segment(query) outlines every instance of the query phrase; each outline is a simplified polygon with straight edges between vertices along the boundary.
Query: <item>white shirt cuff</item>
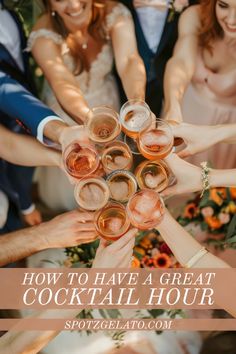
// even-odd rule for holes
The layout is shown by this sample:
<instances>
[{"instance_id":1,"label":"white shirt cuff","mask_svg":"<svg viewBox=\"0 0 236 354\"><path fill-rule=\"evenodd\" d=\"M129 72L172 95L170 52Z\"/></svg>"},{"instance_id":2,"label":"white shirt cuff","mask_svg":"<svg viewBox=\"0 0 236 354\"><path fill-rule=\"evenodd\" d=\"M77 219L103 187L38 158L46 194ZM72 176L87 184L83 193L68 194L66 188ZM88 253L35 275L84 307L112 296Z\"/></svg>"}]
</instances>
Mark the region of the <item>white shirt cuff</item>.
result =
<instances>
[{"instance_id":1,"label":"white shirt cuff","mask_svg":"<svg viewBox=\"0 0 236 354\"><path fill-rule=\"evenodd\" d=\"M9 205L9 201L7 196L4 192L0 190L0 228L4 227L5 224L7 220Z\"/></svg>"},{"instance_id":2,"label":"white shirt cuff","mask_svg":"<svg viewBox=\"0 0 236 354\"><path fill-rule=\"evenodd\" d=\"M32 205L28 208L23 210L21 210L21 212L23 215L28 215L34 211L36 207L35 208L35 204L31 204Z\"/></svg>"},{"instance_id":3,"label":"white shirt cuff","mask_svg":"<svg viewBox=\"0 0 236 354\"><path fill-rule=\"evenodd\" d=\"M42 144L53 147L57 147L58 145L58 144L45 137L43 133L45 125L50 121L56 120L59 121L64 122L62 119L57 116L48 116L42 120L38 126L37 131L37 140L39 140Z\"/></svg>"}]
</instances>

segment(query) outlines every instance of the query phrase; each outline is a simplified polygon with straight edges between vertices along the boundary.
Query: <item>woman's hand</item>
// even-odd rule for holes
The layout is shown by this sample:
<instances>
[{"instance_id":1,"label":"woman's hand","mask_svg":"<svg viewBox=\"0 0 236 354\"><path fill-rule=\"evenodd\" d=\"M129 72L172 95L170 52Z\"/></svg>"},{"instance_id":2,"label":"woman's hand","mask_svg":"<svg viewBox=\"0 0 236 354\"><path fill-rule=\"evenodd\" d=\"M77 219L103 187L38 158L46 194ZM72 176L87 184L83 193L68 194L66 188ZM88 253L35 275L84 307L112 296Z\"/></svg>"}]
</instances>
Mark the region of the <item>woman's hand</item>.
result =
<instances>
[{"instance_id":1,"label":"woman's hand","mask_svg":"<svg viewBox=\"0 0 236 354\"><path fill-rule=\"evenodd\" d=\"M219 141L219 132L216 126L203 126L193 125L185 123L177 125L171 125L174 137L178 137L183 139L186 145L186 147L181 151L178 154L179 157L184 158L206 150Z\"/></svg>"},{"instance_id":2,"label":"woman's hand","mask_svg":"<svg viewBox=\"0 0 236 354\"><path fill-rule=\"evenodd\" d=\"M165 160L170 168L177 179L177 183L176 184L165 189L161 194L163 197L195 192L201 190L202 188L201 172L201 168L193 165L183 160L175 154L170 154Z\"/></svg>"},{"instance_id":3,"label":"woman's hand","mask_svg":"<svg viewBox=\"0 0 236 354\"><path fill-rule=\"evenodd\" d=\"M103 239L100 240L100 244L97 250L95 258L93 262L93 268L126 268L130 267L134 244L135 242L135 236L137 232L137 229L131 229L123 236L118 240L107 246L107 242Z\"/></svg>"}]
</instances>

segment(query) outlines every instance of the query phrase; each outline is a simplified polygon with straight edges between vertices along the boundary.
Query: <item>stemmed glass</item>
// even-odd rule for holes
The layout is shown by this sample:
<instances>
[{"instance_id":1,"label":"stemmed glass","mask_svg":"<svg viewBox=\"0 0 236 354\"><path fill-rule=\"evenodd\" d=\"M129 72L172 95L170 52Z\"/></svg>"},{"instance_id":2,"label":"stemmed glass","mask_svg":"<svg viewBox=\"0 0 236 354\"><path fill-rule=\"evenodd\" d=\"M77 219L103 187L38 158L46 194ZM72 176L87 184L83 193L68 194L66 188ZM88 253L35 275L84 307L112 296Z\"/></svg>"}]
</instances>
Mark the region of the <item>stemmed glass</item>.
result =
<instances>
[{"instance_id":1,"label":"stemmed glass","mask_svg":"<svg viewBox=\"0 0 236 354\"><path fill-rule=\"evenodd\" d=\"M156 192L160 192L164 190L170 183L171 177L171 173L168 167L164 161L160 160L155 160L157 161L144 161L138 165L135 171L135 175L140 189L146 189L146 188L155 190Z\"/></svg>"},{"instance_id":2,"label":"stemmed glass","mask_svg":"<svg viewBox=\"0 0 236 354\"><path fill-rule=\"evenodd\" d=\"M69 175L75 178L80 179L91 174L96 171L99 165L99 157L97 151L92 147L88 145L83 145L75 141L66 147L63 153L62 160L63 158L63 164L66 171Z\"/></svg>"},{"instance_id":3,"label":"stemmed glass","mask_svg":"<svg viewBox=\"0 0 236 354\"><path fill-rule=\"evenodd\" d=\"M168 155L171 151L173 147L174 140L173 135L171 128L167 122L161 119L156 119L156 123L155 127L150 126L141 130L138 137L138 146L139 150L144 157L150 160L162 159Z\"/></svg>"},{"instance_id":4,"label":"stemmed glass","mask_svg":"<svg viewBox=\"0 0 236 354\"><path fill-rule=\"evenodd\" d=\"M88 113L85 125L87 128L89 137L94 143L98 144L102 144L114 141L121 131L121 125L120 125L118 113L111 108L106 106L99 106L91 109Z\"/></svg>"},{"instance_id":5,"label":"stemmed glass","mask_svg":"<svg viewBox=\"0 0 236 354\"><path fill-rule=\"evenodd\" d=\"M139 134L140 128L144 129L151 125L152 122L151 111L148 105L144 101L136 99L127 101L121 108L120 113L120 122L122 127L122 131L126 134L124 141L130 146L131 151L135 154L140 154L137 147L136 140Z\"/></svg>"},{"instance_id":6,"label":"stemmed glass","mask_svg":"<svg viewBox=\"0 0 236 354\"><path fill-rule=\"evenodd\" d=\"M109 143L105 146L101 154L101 160L104 171L109 174L110 173L115 170L121 169L123 170L127 170L131 169L133 161L132 153L128 145L120 141L114 141L116 142Z\"/></svg>"}]
</instances>

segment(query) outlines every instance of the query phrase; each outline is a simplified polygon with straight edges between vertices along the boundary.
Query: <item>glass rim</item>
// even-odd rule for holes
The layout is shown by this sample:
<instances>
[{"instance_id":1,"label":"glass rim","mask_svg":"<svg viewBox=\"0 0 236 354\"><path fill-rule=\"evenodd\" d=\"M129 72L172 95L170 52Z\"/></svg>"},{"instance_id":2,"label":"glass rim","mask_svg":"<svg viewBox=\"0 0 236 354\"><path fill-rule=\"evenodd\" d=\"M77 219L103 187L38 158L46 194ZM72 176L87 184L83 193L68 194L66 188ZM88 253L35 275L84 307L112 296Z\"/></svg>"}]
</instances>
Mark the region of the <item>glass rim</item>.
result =
<instances>
[{"instance_id":1,"label":"glass rim","mask_svg":"<svg viewBox=\"0 0 236 354\"><path fill-rule=\"evenodd\" d=\"M109 191L110 189L110 185L109 185L112 180L112 178L119 174L126 176L131 180L134 186L135 191L125 199L121 201L119 201L117 202L124 203L128 202L129 198L131 198L133 194L134 194L137 192L138 188L138 183L135 176L132 172L125 170L119 169L112 171L108 176L107 174L106 180L108 185ZM112 200L116 201L118 200L114 199L110 190L110 197Z\"/></svg>"},{"instance_id":2,"label":"glass rim","mask_svg":"<svg viewBox=\"0 0 236 354\"><path fill-rule=\"evenodd\" d=\"M104 148L101 154L101 162L104 168L110 171L109 173L111 173L116 170L114 170L110 169L112 168L107 167L104 161L106 154L113 150L118 150L118 147L115 146L116 142L116 141L114 142L110 142L104 146ZM122 148L121 151L123 150L124 151L128 153L130 158L127 162L125 166L122 167L122 169L125 169L130 164L130 160L133 161L132 150L131 152L129 145L121 141L117 141L118 145Z\"/></svg>"},{"instance_id":3,"label":"glass rim","mask_svg":"<svg viewBox=\"0 0 236 354\"><path fill-rule=\"evenodd\" d=\"M143 193L147 192L148 193L155 194L155 196L157 196L161 203L164 208L165 208L165 205L163 199L160 195L160 193L152 189L145 188L143 189L138 191L130 197L130 198L126 206L126 209L129 219L131 214L132 216L132 213L130 209L130 205L131 203L135 198ZM131 218L132 220L132 217Z\"/></svg>"},{"instance_id":4,"label":"glass rim","mask_svg":"<svg viewBox=\"0 0 236 354\"><path fill-rule=\"evenodd\" d=\"M88 144L79 143L79 142L75 140L76 141L72 141L64 150L62 154L62 158L63 166L68 174L75 178L83 178L89 176L94 172L95 172L99 165L100 159L100 158L95 148L92 146ZM95 162L94 166L90 172L86 174L75 173L69 168L68 167L66 163L66 160L69 154L73 149L73 145L74 145L77 144L83 149L87 149L93 153L95 158Z\"/></svg>"},{"instance_id":5,"label":"glass rim","mask_svg":"<svg viewBox=\"0 0 236 354\"><path fill-rule=\"evenodd\" d=\"M121 202L115 201L111 200L113 201L109 201L103 208L96 211L94 217L94 222L96 231L101 235L102 235L106 237L112 236L117 237L123 236L122 235L127 232L130 227L131 223L128 217L126 212L126 208ZM101 232L99 227L98 226L98 220L102 213L108 209L113 207L117 207L123 210L124 212L125 218L125 222L121 229L119 230L119 234L113 233L112 235L110 231L109 233L103 233Z\"/></svg>"},{"instance_id":6,"label":"glass rim","mask_svg":"<svg viewBox=\"0 0 236 354\"><path fill-rule=\"evenodd\" d=\"M101 209L106 206L106 205L109 201L110 197L110 190L107 184L105 179L99 176L94 175L92 176L88 176L83 178L77 183L76 184L74 188L74 196L77 204L82 208L86 210L95 211L97 211ZM86 184L87 183L92 183L92 182L96 183L97 180L97 184L101 185L102 184L103 189L104 187L104 194L105 196L107 192L107 197L105 198L102 206L98 208L91 207L86 207L86 208L78 202L78 190L83 188Z\"/></svg>"},{"instance_id":7,"label":"glass rim","mask_svg":"<svg viewBox=\"0 0 236 354\"><path fill-rule=\"evenodd\" d=\"M168 166L164 161L160 159L161 160L147 160L140 163L136 168L134 173L139 187L142 190L147 189L156 191L158 193L165 189L158 191L154 188L149 188L143 184L140 183L141 179L141 176L143 171L149 164L153 164L158 166L164 173L167 179L168 179L168 174L166 170L167 168L168 170ZM158 188L157 186L156 188Z\"/></svg>"}]
</instances>

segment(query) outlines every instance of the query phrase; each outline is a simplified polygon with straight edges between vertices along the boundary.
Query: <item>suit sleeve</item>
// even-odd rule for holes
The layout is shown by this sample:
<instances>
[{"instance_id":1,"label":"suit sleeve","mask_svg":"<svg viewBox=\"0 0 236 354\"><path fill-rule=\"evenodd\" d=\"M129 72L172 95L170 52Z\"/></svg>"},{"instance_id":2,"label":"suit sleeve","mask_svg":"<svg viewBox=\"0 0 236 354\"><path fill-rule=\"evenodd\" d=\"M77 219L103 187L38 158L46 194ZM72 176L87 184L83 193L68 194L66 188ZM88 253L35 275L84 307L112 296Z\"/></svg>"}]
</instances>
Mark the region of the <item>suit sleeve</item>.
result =
<instances>
[{"instance_id":1,"label":"suit sleeve","mask_svg":"<svg viewBox=\"0 0 236 354\"><path fill-rule=\"evenodd\" d=\"M35 97L26 89L19 83L8 75L1 71L0 72L0 110L8 116L18 121L22 126L26 128L28 132L34 136L41 142L44 140L43 133L44 124L51 120L58 120L62 121L56 114L39 100Z\"/></svg>"}]
</instances>

